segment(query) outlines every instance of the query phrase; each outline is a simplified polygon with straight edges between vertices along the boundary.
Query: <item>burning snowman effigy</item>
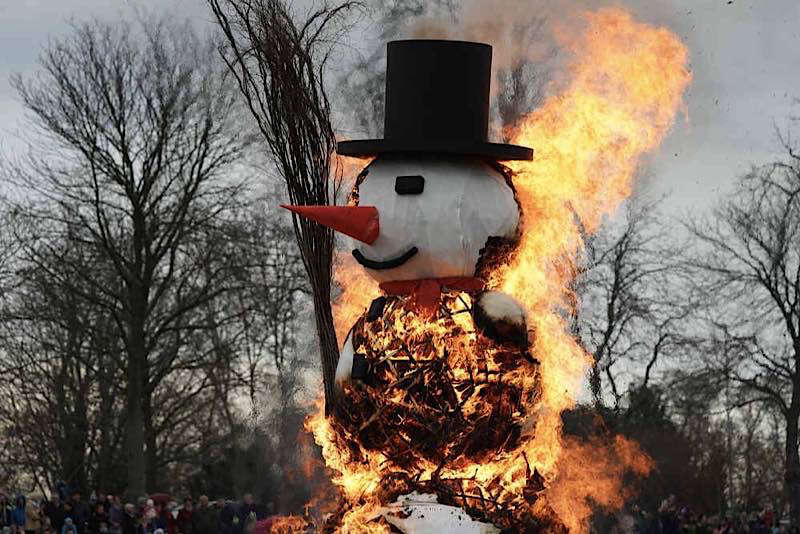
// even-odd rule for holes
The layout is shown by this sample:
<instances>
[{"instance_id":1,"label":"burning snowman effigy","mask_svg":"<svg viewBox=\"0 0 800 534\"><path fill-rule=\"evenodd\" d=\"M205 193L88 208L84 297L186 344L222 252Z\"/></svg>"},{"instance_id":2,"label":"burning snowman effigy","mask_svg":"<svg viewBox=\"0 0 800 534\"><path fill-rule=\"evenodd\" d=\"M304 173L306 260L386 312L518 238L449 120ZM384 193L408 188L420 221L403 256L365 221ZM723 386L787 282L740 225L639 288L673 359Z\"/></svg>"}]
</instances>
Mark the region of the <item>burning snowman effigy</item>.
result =
<instances>
[{"instance_id":1,"label":"burning snowman effigy","mask_svg":"<svg viewBox=\"0 0 800 534\"><path fill-rule=\"evenodd\" d=\"M516 448L522 438L535 432L535 418L531 411L539 397L538 363L528 341L536 334L527 328L524 309L513 298L486 286L493 268L515 248L521 214L509 172L499 161L532 159L531 148L487 142L491 72L491 47L485 44L454 41L408 40L390 42L387 55L385 139L340 142L337 150L340 155L376 158L358 175L349 206L287 206L293 211L354 238L353 257L379 283L382 293L349 331L336 372L341 391L332 423L341 447L349 450L351 462L379 463L380 483L374 492L384 507L374 515L404 532L494 532L494 525L519 531L543 529L552 515L540 497L544 483L532 465L520 494L526 506L493 495L506 492L501 472L493 483L475 483L469 471Z\"/></svg>"},{"instance_id":2,"label":"burning snowman effigy","mask_svg":"<svg viewBox=\"0 0 800 534\"><path fill-rule=\"evenodd\" d=\"M382 297L363 273L340 264L336 274L342 288L335 311L339 341L343 341L335 406L321 403L306 421L341 497L336 512L322 519L332 504L327 489L315 497L317 530L346 533L403 532L589 532L593 513L618 511L632 494L627 475L644 476L653 467L634 441L608 433L587 439L564 432L562 414L574 407L592 359L573 332L579 302L573 288L587 237L597 231L633 191L638 168L645 155L654 151L669 132L691 79L688 48L669 29L640 22L621 7L582 12L576 32L560 31L554 36L569 56L559 83L537 108L522 116L508 133L517 144L537 146L535 161L527 148L487 143L490 48L481 44L441 41L407 41L389 44L385 140L340 142L340 154L376 158L359 176L348 207L298 206L290 208L353 237L356 261L382 286Z\"/></svg>"}]
</instances>

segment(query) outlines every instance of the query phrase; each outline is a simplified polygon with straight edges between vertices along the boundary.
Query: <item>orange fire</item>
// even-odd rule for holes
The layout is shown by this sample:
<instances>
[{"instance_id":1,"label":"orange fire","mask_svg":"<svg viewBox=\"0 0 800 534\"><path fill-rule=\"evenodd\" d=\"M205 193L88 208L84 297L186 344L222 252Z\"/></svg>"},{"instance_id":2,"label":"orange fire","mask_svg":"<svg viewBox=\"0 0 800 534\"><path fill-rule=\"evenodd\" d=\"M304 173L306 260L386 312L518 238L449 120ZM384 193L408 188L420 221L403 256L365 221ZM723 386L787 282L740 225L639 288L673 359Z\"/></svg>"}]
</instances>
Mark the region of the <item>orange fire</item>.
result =
<instances>
[{"instance_id":1,"label":"orange fire","mask_svg":"<svg viewBox=\"0 0 800 534\"><path fill-rule=\"evenodd\" d=\"M307 531L307 523L303 518L296 516L286 516L275 519L275 520L270 527L269 534L293 534Z\"/></svg>"},{"instance_id":2,"label":"orange fire","mask_svg":"<svg viewBox=\"0 0 800 534\"><path fill-rule=\"evenodd\" d=\"M563 89L513 127L514 143L536 147L534 161L510 163L523 214L520 244L512 256L491 275L488 285L514 296L526 307L533 353L541 362L540 374L535 377L517 373L513 378L525 390L541 389L537 405L530 408L536 417L536 431L525 435L516 448L487 461L438 474L444 477L471 476L477 485L501 482L502 493L512 499L523 494L527 474L533 466L547 483L547 501L571 532L586 532L592 503L610 509L620 508L625 493L621 487L621 474L627 470L645 474L651 467L636 445L619 437L610 447L566 441L561 432L561 413L573 406L591 359L569 333L570 284L574 275L573 262L583 247L583 234L594 232L606 216L611 216L632 190L634 177L642 156L657 147L670 128L682 102L682 96L691 79L687 48L668 30L637 22L621 7L584 13L585 29L579 37L557 36L571 53L568 82ZM342 533L373 532L385 527L368 523L380 505L374 494L379 486L385 458L377 452L365 453L366 462L350 462L349 451L320 410L307 423L350 506L342 521ZM334 308L339 341L377 293L377 288L354 263L336 272L344 291Z\"/></svg>"},{"instance_id":3,"label":"orange fire","mask_svg":"<svg viewBox=\"0 0 800 534\"><path fill-rule=\"evenodd\" d=\"M335 257L334 279L341 293L334 301L333 306L334 323L338 341L343 344L349 330L358 318L374 299L380 295L380 291L376 283L355 260L349 253L338 252Z\"/></svg>"},{"instance_id":4,"label":"orange fire","mask_svg":"<svg viewBox=\"0 0 800 534\"><path fill-rule=\"evenodd\" d=\"M630 193L641 155L657 147L670 128L682 102L682 96L692 77L688 69L688 50L671 31L639 23L627 12L616 7L585 14L587 28L579 38L564 43L572 52L571 81L563 92L547 101L514 128L513 137L517 143L535 146L535 160L511 165L515 173L514 181L524 214L522 240L514 259L495 273L494 283L524 303L537 334L535 352L542 361L543 388L542 413L536 435L527 448L544 474L557 480L550 491L559 492L559 483L570 484L572 503L592 497L594 480L591 469L584 470L585 479L580 481L555 479L564 447L560 435L560 412L573 406L575 395L591 360L568 333L567 322L560 310L569 309L570 296L568 288L573 274L565 258L574 258L583 244L579 221L585 232L594 232L605 217L612 214ZM567 522L572 531L582 531L586 517L577 517ZM597 462L597 449L584 451Z\"/></svg>"},{"instance_id":5,"label":"orange fire","mask_svg":"<svg viewBox=\"0 0 800 534\"><path fill-rule=\"evenodd\" d=\"M377 298L380 294L379 288L375 282L364 270L347 251L337 251L334 260L334 282L339 293L333 303L334 326L338 340L343 343L351 326L369 305L373 299ZM354 179L370 161L344 157L336 155L335 164L341 171L343 178L340 193L348 193L348 199L339 199L339 202L350 201L349 194L354 185Z\"/></svg>"}]
</instances>

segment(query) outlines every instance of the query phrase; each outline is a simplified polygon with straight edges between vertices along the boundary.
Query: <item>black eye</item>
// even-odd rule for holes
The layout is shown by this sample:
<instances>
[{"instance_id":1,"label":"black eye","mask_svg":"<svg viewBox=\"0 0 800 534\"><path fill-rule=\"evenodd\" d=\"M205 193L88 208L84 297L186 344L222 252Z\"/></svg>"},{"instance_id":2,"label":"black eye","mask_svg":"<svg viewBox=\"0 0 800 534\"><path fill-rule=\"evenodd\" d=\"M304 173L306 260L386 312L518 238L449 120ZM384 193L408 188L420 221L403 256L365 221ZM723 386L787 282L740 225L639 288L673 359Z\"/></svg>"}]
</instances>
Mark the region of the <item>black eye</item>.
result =
<instances>
[{"instance_id":1,"label":"black eye","mask_svg":"<svg viewBox=\"0 0 800 534\"><path fill-rule=\"evenodd\" d=\"M395 190L398 195L408 195L421 194L424 189L424 177L417 175L413 176L400 176L396 177Z\"/></svg>"}]
</instances>

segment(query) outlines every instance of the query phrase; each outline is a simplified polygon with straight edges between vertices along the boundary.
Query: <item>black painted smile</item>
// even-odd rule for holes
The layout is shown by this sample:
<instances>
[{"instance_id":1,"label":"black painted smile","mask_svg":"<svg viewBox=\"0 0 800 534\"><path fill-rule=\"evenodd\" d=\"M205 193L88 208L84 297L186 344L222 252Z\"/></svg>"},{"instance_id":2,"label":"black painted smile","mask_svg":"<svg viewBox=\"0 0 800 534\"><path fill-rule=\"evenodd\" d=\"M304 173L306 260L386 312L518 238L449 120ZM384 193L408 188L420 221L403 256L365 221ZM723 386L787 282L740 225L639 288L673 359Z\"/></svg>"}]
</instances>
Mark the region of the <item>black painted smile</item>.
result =
<instances>
[{"instance_id":1,"label":"black painted smile","mask_svg":"<svg viewBox=\"0 0 800 534\"><path fill-rule=\"evenodd\" d=\"M377 261L366 258L358 249L354 249L352 253L358 263L367 268L375 270L384 270L399 267L405 263L418 253L418 249L414 246L402 255L395 258L384 261Z\"/></svg>"}]
</instances>

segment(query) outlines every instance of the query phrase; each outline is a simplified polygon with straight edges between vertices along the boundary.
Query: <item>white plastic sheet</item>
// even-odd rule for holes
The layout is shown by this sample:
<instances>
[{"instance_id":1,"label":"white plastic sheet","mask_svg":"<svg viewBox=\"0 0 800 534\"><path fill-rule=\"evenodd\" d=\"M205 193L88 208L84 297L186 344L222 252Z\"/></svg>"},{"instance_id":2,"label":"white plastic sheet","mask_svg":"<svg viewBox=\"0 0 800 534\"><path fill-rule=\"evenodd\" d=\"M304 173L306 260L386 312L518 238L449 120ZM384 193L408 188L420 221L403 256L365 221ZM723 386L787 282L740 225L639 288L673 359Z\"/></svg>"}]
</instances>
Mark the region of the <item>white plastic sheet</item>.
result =
<instances>
[{"instance_id":1,"label":"white plastic sheet","mask_svg":"<svg viewBox=\"0 0 800 534\"><path fill-rule=\"evenodd\" d=\"M412 492L408 495L402 496L395 502L381 509L381 514L389 522L405 534L493 534L500 533L499 529L490 524L474 521L462 509L438 503L435 495Z\"/></svg>"}]
</instances>

